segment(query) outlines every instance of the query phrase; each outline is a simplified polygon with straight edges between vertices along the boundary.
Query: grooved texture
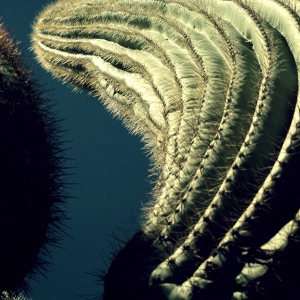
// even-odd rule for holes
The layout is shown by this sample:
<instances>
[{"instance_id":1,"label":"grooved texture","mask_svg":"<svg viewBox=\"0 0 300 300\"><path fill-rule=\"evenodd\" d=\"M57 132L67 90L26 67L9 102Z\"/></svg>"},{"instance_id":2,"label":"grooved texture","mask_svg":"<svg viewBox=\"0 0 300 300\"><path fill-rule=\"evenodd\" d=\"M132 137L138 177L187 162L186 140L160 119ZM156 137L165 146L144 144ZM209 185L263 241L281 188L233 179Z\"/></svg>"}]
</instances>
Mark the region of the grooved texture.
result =
<instances>
[{"instance_id":1,"label":"grooved texture","mask_svg":"<svg viewBox=\"0 0 300 300\"><path fill-rule=\"evenodd\" d=\"M41 64L55 76L74 86L87 89L102 102L115 115L121 118L130 131L141 135L153 160L153 172L158 178L153 191L153 199L144 210L145 220L141 229L117 256L104 279L105 288L104 299L117 299L123 296L134 299L270 299L277 297L293 299L298 290L297 284L288 268L295 270L300 266L296 253L299 249L299 202L297 191L299 184L299 66L300 60L299 1L252 0L234 1L208 0L148 1L136 0L124 1L59 1L48 6L38 17L34 27L33 48Z\"/></svg>"}]
</instances>

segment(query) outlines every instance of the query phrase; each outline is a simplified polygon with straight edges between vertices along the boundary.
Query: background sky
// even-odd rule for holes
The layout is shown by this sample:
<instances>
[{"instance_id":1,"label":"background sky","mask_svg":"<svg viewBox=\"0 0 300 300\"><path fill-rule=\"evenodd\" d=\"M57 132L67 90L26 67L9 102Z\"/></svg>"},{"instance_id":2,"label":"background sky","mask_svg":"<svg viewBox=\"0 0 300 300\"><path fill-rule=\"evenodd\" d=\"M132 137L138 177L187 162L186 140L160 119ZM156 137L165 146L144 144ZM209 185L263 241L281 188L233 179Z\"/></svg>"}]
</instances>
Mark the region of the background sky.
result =
<instances>
[{"instance_id":1,"label":"background sky","mask_svg":"<svg viewBox=\"0 0 300 300\"><path fill-rule=\"evenodd\" d=\"M47 272L47 279L43 277L38 277L39 282L31 282L33 300L69 300L80 299L75 295L84 295L102 292L102 287L96 285L92 276L87 274L105 266L106 257L112 249L111 244L115 241L109 236L113 231L117 236L124 237L118 227L127 232L130 238L134 229L134 224L131 219L133 215L139 219L142 203L146 203L151 187L147 180L149 164L145 154L141 148L143 147L139 137L130 135L118 120L113 118L96 99L90 97L85 93L73 93L69 87L63 85L40 67L34 59L33 53L29 51L31 26L37 14L51 1L43 0L11 0L9 1L0 1L0 15L3 21L11 31L15 39L21 41L20 47L23 53L27 57L32 69L36 70L40 83L46 85L45 89L52 90L45 95L51 95L52 100L57 104L54 109L57 113L58 118L67 119L60 123L63 130L68 130L64 137L64 141L71 141L64 145L70 149L66 151L66 157L73 159L65 166L76 168L70 170L74 175L70 177L70 182L77 183L71 186L70 196L76 197L68 201L68 216L72 218L68 224L71 229L67 231L73 238L65 238L61 246L66 249L52 248L52 253L54 264L51 272Z\"/></svg>"}]
</instances>

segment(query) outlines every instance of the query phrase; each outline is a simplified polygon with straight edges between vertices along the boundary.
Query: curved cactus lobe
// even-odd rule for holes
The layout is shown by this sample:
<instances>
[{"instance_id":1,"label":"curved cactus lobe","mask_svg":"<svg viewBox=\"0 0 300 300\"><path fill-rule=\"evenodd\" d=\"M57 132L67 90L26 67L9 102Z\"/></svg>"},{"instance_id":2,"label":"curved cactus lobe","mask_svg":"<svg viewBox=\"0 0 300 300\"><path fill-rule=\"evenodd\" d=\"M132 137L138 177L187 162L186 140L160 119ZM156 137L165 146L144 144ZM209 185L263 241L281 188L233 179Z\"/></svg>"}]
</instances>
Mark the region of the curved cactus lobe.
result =
<instances>
[{"instance_id":1,"label":"curved cactus lobe","mask_svg":"<svg viewBox=\"0 0 300 300\"><path fill-rule=\"evenodd\" d=\"M65 217L62 208L65 196L63 190L64 185L63 176L63 158L60 148L58 137L59 131L52 114L50 112L42 95L41 89L33 79L31 74L26 68L20 52L2 24L0 30L0 160L1 164L0 185L0 234L1 238L0 279L0 291L16 291L28 288L26 283L23 279L27 276L34 277L35 273L47 270L47 263L44 259L47 252L46 244L54 244L58 239L59 228L63 229L63 221Z\"/></svg>"},{"instance_id":2,"label":"curved cactus lobe","mask_svg":"<svg viewBox=\"0 0 300 300\"><path fill-rule=\"evenodd\" d=\"M154 168L161 173L153 193L154 201L146 209L146 220L141 231L152 243L153 250L161 262L151 260L149 252L137 262L137 269L131 269L134 280L145 283L145 278L149 279L150 290L158 292L155 299L229 299L236 297L255 297L263 291L254 292L255 284L265 284L267 298L277 293L269 289L274 281L270 260L280 263L290 262L283 252L293 251L289 242L276 249L271 241L281 235L286 241L298 233L284 227L290 220L298 228L297 218L292 221L300 206L295 196L299 180L299 136L299 93L299 19L297 10L290 1L213 1L209 0L193 1L91 1L61 1L48 7L38 18L33 36L35 52L42 64L56 76L78 86L87 87L104 102L109 109L122 118L132 131L142 134L153 156ZM110 281L119 281L122 275L117 266L124 265L133 250L128 244L124 256L121 251L109 272L105 282L107 289L105 296L109 300L118 295L109 291ZM134 298L143 299L143 291L135 291ZM145 277L140 279L140 266L144 266ZM289 277L283 267L279 270L285 279ZM295 291L297 287L292 282L289 287ZM278 285L279 290L287 285L283 283Z\"/></svg>"},{"instance_id":3,"label":"curved cactus lobe","mask_svg":"<svg viewBox=\"0 0 300 300\"><path fill-rule=\"evenodd\" d=\"M149 4L143 2L143 7L147 6L148 7L146 11L151 11L151 6L161 9L154 11L160 13L159 25L157 19L153 17L151 30L145 30L145 25L143 24L142 30L137 31L137 36L142 33L145 35L151 33L150 38L148 38L152 43L146 46L145 50L151 49L151 54L154 46L164 43L164 48L160 46L162 54L168 59L162 62L170 68L170 72L178 76L174 78L173 82L168 82L168 87L173 86L178 86L181 90L183 107L181 112L178 108L174 111L170 111L168 102L173 105L181 101L179 99L175 100L174 96L169 99L168 94L164 94L164 100L167 104L165 109L167 128L163 134L163 136L168 136L169 142L163 148L167 154L166 154L164 166L161 177L159 180L158 185L163 187L157 189L156 196L157 194L157 203L152 212L156 215L158 209L158 218L153 217L153 213L149 218L149 222L155 225L154 226L148 225L148 231L154 231L154 235L158 235L156 223L165 223L165 214L171 215L170 218L173 218L173 211L172 207L180 205L176 193L184 194L184 189L190 189L186 186L194 176L196 178L195 172L202 159L209 142L215 135L216 125L220 122L222 117L226 91L226 86L228 89L228 83L230 80L230 73L234 72L225 68L223 74L220 73L220 69L216 67L220 64L225 65L230 65L229 61L233 59L230 55L230 53L224 57L219 52L214 45L214 43L223 43L226 47L226 42L221 34L222 30L218 27L216 31L211 25L209 32L205 32L207 18L203 17L203 21L201 22L193 40L187 38L188 36L185 31L183 33L177 28L181 28L184 26L183 21L176 26L177 32L169 26L172 29L167 29L167 25L176 23L175 20L174 7L169 8L167 12L165 12L164 4L159 2L149 2ZM45 17L41 16L40 21L36 26L37 30L35 37L39 42L35 44L37 54L39 55L44 64L48 64L49 60L53 59L54 63L60 59L59 55L69 61L73 57L74 61L74 65L79 64L79 59L83 57L86 59L90 57L82 52L81 56L79 57L73 55L74 50L67 52L60 51L58 56L57 50L65 43L65 48L75 40L70 40L70 34L64 26L59 27L59 30L55 34L49 25L49 17ZM184 99L191 89L185 82L185 77L192 78L188 73L190 69L195 69L193 61L199 62L200 71L203 63L209 74L204 76L206 79L207 75L211 84L206 83L207 91L200 92L196 99L194 95L188 102ZM71 32L75 31L78 33L80 28L81 39L77 37L75 47L77 52L79 43L93 44L93 47L97 41L90 39L84 39L90 30L90 21L87 21L88 27L81 24L81 23L71 28ZM171 40L175 35L177 43L178 39L181 42L179 46L183 45L181 50L178 47L178 51L188 51L190 56L184 61L187 61L185 69L186 75L183 74L182 65L176 57L174 57L174 48L176 45ZM137 15L135 10L130 11L130 9L126 2L120 2L114 6L122 5L120 9L123 13L129 10L128 15L132 16L131 17L130 21L136 26L137 21L132 18L133 12L136 17ZM64 24L68 25L74 18L74 16L68 19L60 16L55 18L56 28L60 24ZM257 81L259 79L255 78L255 72L253 71L251 76L247 76L244 84L249 86L246 88L241 88L238 90L245 91L250 90L249 83L253 80ZM235 105L228 104L225 115L229 113L229 107L231 107L230 112L234 110L240 110L247 116L247 109L242 109ZM224 156L219 157L216 155L212 155L213 158L205 161L216 161L224 164ZM211 47L207 49L201 46L198 40L199 36L206 45L211 44ZM106 40L97 43L99 48L108 48ZM104 25L101 23L97 23L97 30L109 27L105 21ZM69 73L60 74L61 70L54 65L54 72L58 72L61 76L66 76L68 79ZM199 210L192 201L195 197L192 196L189 205L191 205L193 210ZM164 74L162 70L157 70L155 75L150 74L154 78L160 76L157 74ZM169 195L165 192L171 187L174 192L175 196ZM123 25L118 27L117 34L122 30L126 34L124 23ZM119 45L114 46L119 50L116 54L117 58L120 51L124 51ZM249 93L245 92L243 96L247 95L247 98L254 97L252 92ZM160 25L158 32L156 34L152 27ZM196 111L195 107L197 105L201 107L199 116ZM157 90L165 82L161 80L161 84L157 85L158 82L155 82ZM231 128L231 137L234 136L234 126L229 125ZM96 21L100 22L104 17L97 15ZM162 30L169 38L163 38L165 37L158 33ZM217 90L213 88L214 85L223 86L223 88ZM200 80L200 79L196 82L189 83L189 85L199 85ZM112 106L115 101L110 101L112 100L108 97L109 102L108 106ZM119 18L120 13L114 13L118 18L118 22L122 22ZM210 173L214 173L214 167L209 167ZM82 15L87 14L84 8L81 12ZM125 47L126 52L131 53L135 53L134 51L130 51ZM127 23L127 14L122 21ZM202 186L208 182L210 182L207 179L205 183L202 179ZM109 26L116 28L119 23ZM105 10L105 5L101 6L101 11ZM215 99L220 99L220 104L216 103ZM103 35L103 30L99 34L100 39ZM44 22L47 26L42 27L41 22ZM115 47L109 43L110 50ZM61 3L62 7L66 7L66 3ZM214 177L213 174L208 174L207 177ZM76 17L80 18L76 10L75 12ZM249 101L245 101L246 105L250 106ZM213 110L218 106L219 112ZM215 57L211 54L211 50L214 51ZM213 180L211 184L212 186L216 185ZM81 78L82 83L87 78ZM235 77L234 83L237 83L237 77ZM156 153L157 149L156 147L152 152ZM46 52L40 53L41 48ZM156 139L162 140L161 138L156 136ZM194 192L188 194L189 198ZM150 13L148 19L153 16ZM188 30L191 26L185 26ZM84 49L88 49L88 45L86 45ZM72 82L76 82L76 76ZM211 40L206 37L212 36ZM181 172L178 179L178 172ZM53 48L49 48L51 43ZM178 94L173 91L173 95ZM206 193L202 193L203 198ZM163 231L163 226L160 230L158 231ZM168 51L163 50L167 47ZM106 13L105 17L109 18ZM61 36L65 37L64 41ZM167 72L164 77L168 76ZM112 36L116 35L112 32ZM49 45L48 49L45 45ZM126 76L130 76L130 74L126 74ZM183 80L179 78L183 76ZM242 125L240 121L238 125ZM230 136L228 136L228 140L230 140ZM164 208L160 208L163 204ZM95 16L98 13L94 12ZM203 98L202 93L205 93ZM185 137L182 140L181 136ZM136 28L132 28L131 31L135 29ZM47 31L49 34L45 35ZM92 35L90 32L88 36ZM229 98L228 102L232 100ZM249 107L248 110L252 112ZM220 131L224 129L221 127ZM246 52L247 48L243 51ZM231 92L232 88L228 91ZM98 34L98 31L94 35ZM142 57L140 54L140 60ZM186 134L180 134L184 132ZM211 165L213 163L207 163ZM156 55L160 58L161 56ZM40 41L41 38L43 42ZM145 56L143 51L143 56ZM200 85L198 89L202 86ZM239 106L242 102L241 100ZM201 187L199 186L199 191Z\"/></svg>"}]
</instances>

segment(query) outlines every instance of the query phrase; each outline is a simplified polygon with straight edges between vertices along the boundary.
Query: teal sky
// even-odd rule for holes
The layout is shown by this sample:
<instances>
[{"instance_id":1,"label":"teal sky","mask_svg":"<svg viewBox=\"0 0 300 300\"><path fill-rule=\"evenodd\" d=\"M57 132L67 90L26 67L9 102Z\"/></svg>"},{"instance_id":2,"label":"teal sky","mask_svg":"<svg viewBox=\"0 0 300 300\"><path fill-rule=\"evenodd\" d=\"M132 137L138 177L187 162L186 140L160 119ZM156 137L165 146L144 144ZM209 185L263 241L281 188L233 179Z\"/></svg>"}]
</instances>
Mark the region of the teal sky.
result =
<instances>
[{"instance_id":1,"label":"teal sky","mask_svg":"<svg viewBox=\"0 0 300 300\"><path fill-rule=\"evenodd\" d=\"M106 257L112 249L111 244L115 241L109 236L113 231L117 236L124 237L118 228L128 232L128 238L132 235L134 227L132 216L139 217L142 203L146 203L151 188L147 180L149 162L141 148L140 138L129 134L119 121L113 118L96 99L90 97L85 93L73 93L69 87L63 85L40 67L33 58L33 53L28 50L30 43L31 24L38 13L51 1L43 0L11 0L0 2L0 15L3 21L11 31L16 40L21 41L20 48L28 60L32 70L36 70L40 83L45 85L45 89L49 91L46 95L51 95L52 100L57 104L54 109L57 113L58 118L66 119L60 123L63 130L68 130L63 139L68 142L64 146L71 149L66 151L66 157L71 159L66 166L74 168L69 171L76 174L70 176L69 183L76 183L70 186L70 196L75 197L68 201L68 215L71 219L68 232L74 239L66 237L61 245L65 249L51 248L54 264L51 272L46 273L47 279L39 276L39 282L31 282L33 300L70 300L79 299L76 295L84 295L102 292L101 286L97 286L90 275L85 274L105 267Z\"/></svg>"}]
</instances>

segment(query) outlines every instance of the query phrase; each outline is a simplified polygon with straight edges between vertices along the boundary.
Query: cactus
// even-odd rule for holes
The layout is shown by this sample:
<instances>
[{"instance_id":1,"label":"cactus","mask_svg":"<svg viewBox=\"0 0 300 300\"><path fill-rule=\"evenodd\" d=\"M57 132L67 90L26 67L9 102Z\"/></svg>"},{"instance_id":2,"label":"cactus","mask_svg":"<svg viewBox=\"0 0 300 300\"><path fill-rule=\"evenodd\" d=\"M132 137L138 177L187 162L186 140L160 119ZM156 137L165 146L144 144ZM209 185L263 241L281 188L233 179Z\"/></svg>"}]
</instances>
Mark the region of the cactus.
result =
<instances>
[{"instance_id":1,"label":"cactus","mask_svg":"<svg viewBox=\"0 0 300 300\"><path fill-rule=\"evenodd\" d=\"M64 154L61 147L60 136L61 132L48 100L43 95L41 86L34 80L32 72L28 71L17 45L10 36L9 32L2 23L0 29L0 163L1 167L0 182L0 236L1 242L0 273L0 297L4 299L25 299L20 292L27 292L30 288L27 281L28 277L33 278L39 273L44 273L49 264L47 257L49 250L47 246L57 244L65 230L64 224L65 219L64 206L66 195L65 185Z\"/></svg>"},{"instance_id":2,"label":"cactus","mask_svg":"<svg viewBox=\"0 0 300 300\"><path fill-rule=\"evenodd\" d=\"M0 295L0 299L3 300L32 300L28 298L21 293L15 296L9 294L9 293L5 291Z\"/></svg>"},{"instance_id":3,"label":"cactus","mask_svg":"<svg viewBox=\"0 0 300 300\"><path fill-rule=\"evenodd\" d=\"M72 0L61 0L46 7L36 20L32 37L34 50L40 63L55 76L77 88L87 89L95 96L116 116L121 118L131 133L140 134L152 158L152 174L157 177L152 200L144 209L141 228L119 253L115 254L109 270L104 276L104 299L225 299L295 299L299 293L298 282L294 274L300 267L299 253L300 221L298 190L300 182L299 141L300 134L299 105L300 27L299 2L291 0L173 0Z\"/></svg>"}]
</instances>

